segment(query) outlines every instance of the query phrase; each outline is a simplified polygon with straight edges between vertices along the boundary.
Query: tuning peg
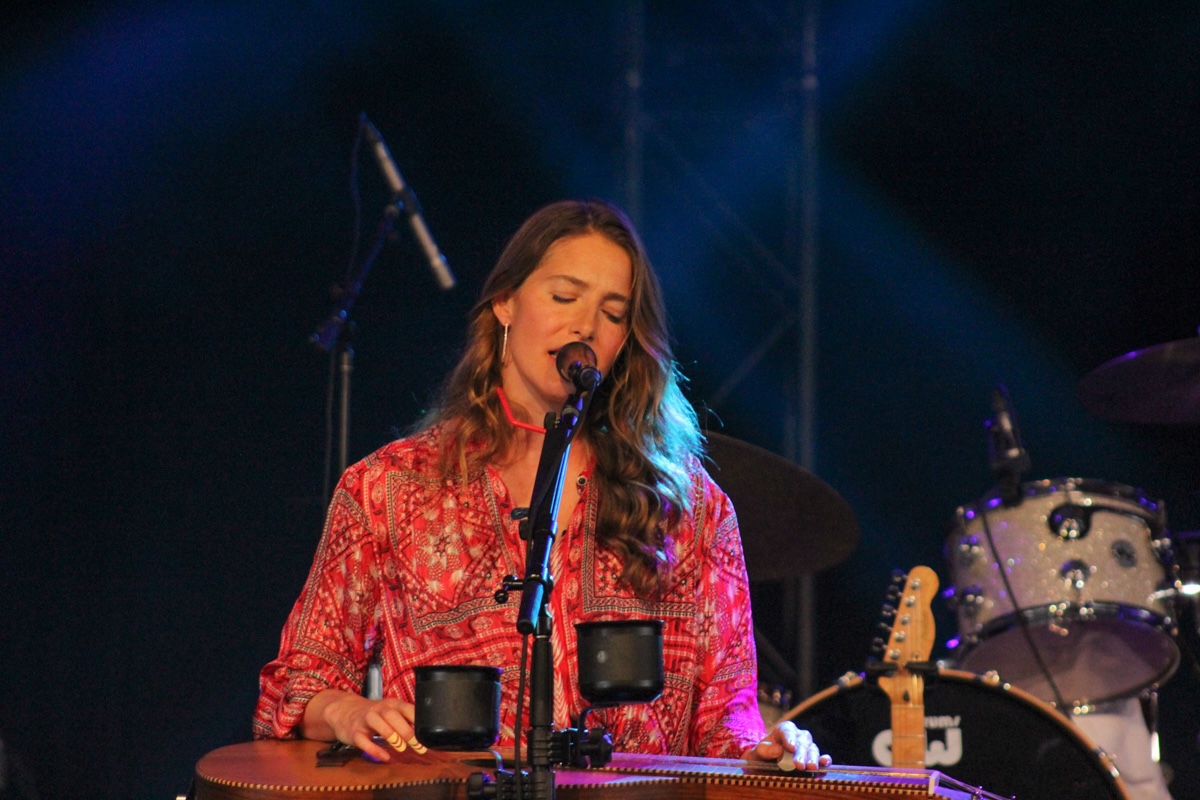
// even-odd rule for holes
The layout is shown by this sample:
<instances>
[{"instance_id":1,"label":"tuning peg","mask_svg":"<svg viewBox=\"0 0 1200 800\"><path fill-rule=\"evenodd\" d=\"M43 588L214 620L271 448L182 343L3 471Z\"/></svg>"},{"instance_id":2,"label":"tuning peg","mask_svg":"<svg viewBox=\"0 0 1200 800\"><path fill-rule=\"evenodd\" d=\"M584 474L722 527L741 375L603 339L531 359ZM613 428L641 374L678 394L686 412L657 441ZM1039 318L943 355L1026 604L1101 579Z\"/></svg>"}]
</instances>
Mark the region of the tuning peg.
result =
<instances>
[{"instance_id":1,"label":"tuning peg","mask_svg":"<svg viewBox=\"0 0 1200 800\"><path fill-rule=\"evenodd\" d=\"M884 603L881 608L881 616L885 619L893 619L897 613L897 607L889 603Z\"/></svg>"}]
</instances>

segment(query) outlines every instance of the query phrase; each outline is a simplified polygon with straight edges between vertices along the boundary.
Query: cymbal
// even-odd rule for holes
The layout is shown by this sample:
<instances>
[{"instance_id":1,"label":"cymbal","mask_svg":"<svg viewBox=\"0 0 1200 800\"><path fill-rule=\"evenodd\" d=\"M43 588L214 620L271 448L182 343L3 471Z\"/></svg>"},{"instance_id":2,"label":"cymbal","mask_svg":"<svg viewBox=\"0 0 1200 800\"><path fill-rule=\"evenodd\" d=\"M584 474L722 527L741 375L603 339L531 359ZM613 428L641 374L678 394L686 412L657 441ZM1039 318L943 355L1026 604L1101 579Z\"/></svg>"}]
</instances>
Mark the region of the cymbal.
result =
<instances>
[{"instance_id":1,"label":"cymbal","mask_svg":"<svg viewBox=\"0 0 1200 800\"><path fill-rule=\"evenodd\" d=\"M708 433L709 473L733 502L738 518L749 577L755 581L775 580L811 574L838 564L852 553L860 538L858 523L850 506L833 488L807 470L770 451L722 434Z\"/></svg>"},{"instance_id":2,"label":"cymbal","mask_svg":"<svg viewBox=\"0 0 1200 800\"><path fill-rule=\"evenodd\" d=\"M1200 337L1159 344L1131 352L1105 363L1084 376L1079 387L1079 396L1085 408L1101 418L1125 422L1171 424L1200 424Z\"/></svg>"}]
</instances>

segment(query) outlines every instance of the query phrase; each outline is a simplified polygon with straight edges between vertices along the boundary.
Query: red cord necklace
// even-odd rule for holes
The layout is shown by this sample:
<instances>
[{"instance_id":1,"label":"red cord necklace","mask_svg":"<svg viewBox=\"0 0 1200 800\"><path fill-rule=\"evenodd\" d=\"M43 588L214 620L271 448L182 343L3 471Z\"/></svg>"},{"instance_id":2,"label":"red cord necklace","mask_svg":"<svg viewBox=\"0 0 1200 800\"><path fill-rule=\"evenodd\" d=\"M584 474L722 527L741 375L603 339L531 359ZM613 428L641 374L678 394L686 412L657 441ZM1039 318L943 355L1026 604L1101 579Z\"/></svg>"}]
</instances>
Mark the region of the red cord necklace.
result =
<instances>
[{"instance_id":1,"label":"red cord necklace","mask_svg":"<svg viewBox=\"0 0 1200 800\"><path fill-rule=\"evenodd\" d=\"M546 431L545 427L538 426L515 419L505 393L502 387L496 386L496 392L501 404L503 410L507 419L513 426L544 435Z\"/></svg>"}]
</instances>

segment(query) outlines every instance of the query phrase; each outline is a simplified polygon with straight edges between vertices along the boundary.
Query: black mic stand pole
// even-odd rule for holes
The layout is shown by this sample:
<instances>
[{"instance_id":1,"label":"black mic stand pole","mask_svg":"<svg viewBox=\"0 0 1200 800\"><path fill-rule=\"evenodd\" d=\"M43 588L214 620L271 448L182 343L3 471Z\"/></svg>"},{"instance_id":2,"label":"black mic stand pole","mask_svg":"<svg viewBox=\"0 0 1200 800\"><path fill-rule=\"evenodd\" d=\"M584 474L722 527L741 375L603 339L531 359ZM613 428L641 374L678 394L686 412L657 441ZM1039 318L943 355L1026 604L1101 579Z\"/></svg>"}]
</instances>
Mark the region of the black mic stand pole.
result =
<instances>
[{"instance_id":1,"label":"black mic stand pole","mask_svg":"<svg viewBox=\"0 0 1200 800\"><path fill-rule=\"evenodd\" d=\"M555 793L553 762L554 741L553 724L553 656L551 640L552 615L548 606L548 596L553 587L553 578L550 572L550 555L556 534L557 519L570 445L592 393L576 392L569 397L558 420L547 414L547 429L535 479L529 518L530 542L527 549L526 575L521 587L521 603L517 623L518 631L526 635L534 633L530 687L530 727L527 745L530 766L529 785L532 800L553 800Z\"/></svg>"},{"instance_id":2,"label":"black mic stand pole","mask_svg":"<svg viewBox=\"0 0 1200 800\"><path fill-rule=\"evenodd\" d=\"M375 242L367 256L354 272L349 281L338 289L337 296L338 303L328 318L320 324L309 340L321 350L334 355L338 362L340 390L338 435L339 455L338 476L348 467L349 417L349 402L354 353L351 342L354 327L350 313L358 297L366 277L385 244L394 237L394 222L399 212L393 203L388 205L379 227Z\"/></svg>"}]
</instances>

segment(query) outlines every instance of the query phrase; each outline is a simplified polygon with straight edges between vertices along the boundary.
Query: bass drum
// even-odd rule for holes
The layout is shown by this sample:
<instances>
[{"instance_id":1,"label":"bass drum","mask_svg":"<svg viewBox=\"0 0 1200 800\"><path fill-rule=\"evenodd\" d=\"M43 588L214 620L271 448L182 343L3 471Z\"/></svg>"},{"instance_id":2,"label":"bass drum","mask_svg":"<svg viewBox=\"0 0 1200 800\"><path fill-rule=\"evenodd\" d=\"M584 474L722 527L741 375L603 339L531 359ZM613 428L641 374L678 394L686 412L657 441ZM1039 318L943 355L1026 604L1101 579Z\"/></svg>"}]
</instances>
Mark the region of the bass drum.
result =
<instances>
[{"instance_id":1,"label":"bass drum","mask_svg":"<svg viewBox=\"0 0 1200 800\"><path fill-rule=\"evenodd\" d=\"M991 678L954 670L943 670L925 682L926 767L997 794L1027 800L1130 800L1108 757L1067 720L1033 696ZM836 765L890 766L891 706L886 693L854 674L801 703L783 717L810 731L822 752L830 755Z\"/></svg>"}]
</instances>

